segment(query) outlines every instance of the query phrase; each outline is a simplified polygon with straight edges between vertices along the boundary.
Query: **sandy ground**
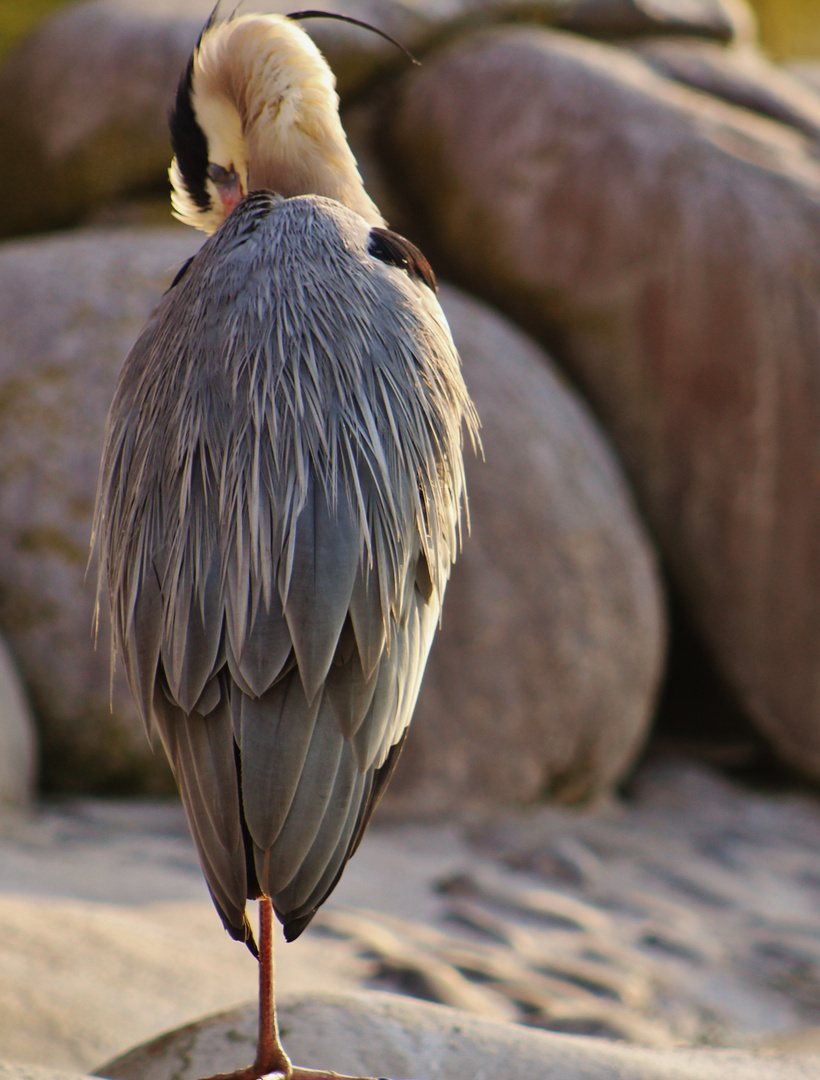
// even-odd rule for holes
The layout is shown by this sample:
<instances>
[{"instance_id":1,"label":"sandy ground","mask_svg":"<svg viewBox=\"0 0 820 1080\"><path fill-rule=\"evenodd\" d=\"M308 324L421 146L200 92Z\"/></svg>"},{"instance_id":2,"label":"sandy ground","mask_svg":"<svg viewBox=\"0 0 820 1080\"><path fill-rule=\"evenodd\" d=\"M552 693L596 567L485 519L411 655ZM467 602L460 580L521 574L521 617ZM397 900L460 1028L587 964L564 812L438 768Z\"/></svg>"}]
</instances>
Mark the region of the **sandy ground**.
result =
<instances>
[{"instance_id":1,"label":"sandy ground","mask_svg":"<svg viewBox=\"0 0 820 1080\"><path fill-rule=\"evenodd\" d=\"M613 802L586 814L543 809L456 825L376 823L317 921L297 943L277 947L278 989L282 994L367 987L403 991L481 1014L565 1032L599 1035L658 1049L682 1044L817 1050L820 1019L820 804L807 796L755 794L705 770L680 763L646 769L629 804ZM226 937L209 899L177 804L81 800L42 807L35 816L0 818L0 1058L85 1072L148 1037L255 996L256 965L244 949Z\"/></svg>"},{"instance_id":2,"label":"sandy ground","mask_svg":"<svg viewBox=\"0 0 820 1080\"><path fill-rule=\"evenodd\" d=\"M0 818L0 1058L84 1070L163 1030L255 997L257 966L248 952L227 937L210 901L178 804L82 800L43 807L33 818ZM439 903L429 883L455 867L469 866L469 851L452 829L373 829L334 896L334 907L369 908L412 919L434 920ZM288 946L280 936L277 945L277 986L282 993L341 990L361 985L372 967L358 956L355 944L312 931Z\"/></svg>"}]
</instances>

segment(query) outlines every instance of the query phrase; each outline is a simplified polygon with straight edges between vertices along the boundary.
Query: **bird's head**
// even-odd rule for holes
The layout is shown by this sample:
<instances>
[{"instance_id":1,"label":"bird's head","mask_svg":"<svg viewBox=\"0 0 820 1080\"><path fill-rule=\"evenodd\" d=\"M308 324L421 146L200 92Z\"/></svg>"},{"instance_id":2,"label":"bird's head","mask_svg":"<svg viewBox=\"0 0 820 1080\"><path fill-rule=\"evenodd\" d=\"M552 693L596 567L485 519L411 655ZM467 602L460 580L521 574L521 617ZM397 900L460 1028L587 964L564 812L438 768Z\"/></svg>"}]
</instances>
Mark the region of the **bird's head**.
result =
<instances>
[{"instance_id":1,"label":"bird's head","mask_svg":"<svg viewBox=\"0 0 820 1080\"><path fill-rule=\"evenodd\" d=\"M246 15L207 25L179 83L169 120L174 157L170 170L174 215L181 221L209 233L214 232L237 203L251 190L270 190L285 197L317 193L338 200L377 226L385 223L367 194L340 122L334 75L311 38L287 17L279 15Z\"/></svg>"}]
</instances>

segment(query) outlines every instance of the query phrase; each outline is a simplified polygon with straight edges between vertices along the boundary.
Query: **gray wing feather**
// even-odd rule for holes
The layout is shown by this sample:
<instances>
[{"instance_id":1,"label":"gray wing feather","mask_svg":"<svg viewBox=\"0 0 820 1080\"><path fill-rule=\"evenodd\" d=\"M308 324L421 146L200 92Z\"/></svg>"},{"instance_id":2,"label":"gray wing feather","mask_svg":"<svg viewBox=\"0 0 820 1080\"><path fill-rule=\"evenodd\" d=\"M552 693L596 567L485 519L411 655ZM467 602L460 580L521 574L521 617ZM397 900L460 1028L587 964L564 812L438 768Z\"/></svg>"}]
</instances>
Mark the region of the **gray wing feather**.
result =
<instances>
[{"instance_id":1,"label":"gray wing feather","mask_svg":"<svg viewBox=\"0 0 820 1080\"><path fill-rule=\"evenodd\" d=\"M352 740L353 747L359 768L363 772L372 768L386 734L392 724L393 712L398 696L399 654L402 650L398 640L394 639L390 653L385 653L379 665L375 690L371 704L361 724Z\"/></svg>"},{"instance_id":2,"label":"gray wing feather","mask_svg":"<svg viewBox=\"0 0 820 1080\"><path fill-rule=\"evenodd\" d=\"M284 604L284 610L307 698L312 699L320 689L329 670L348 611L357 570L362 558L362 539L357 522L346 496L339 497L334 508L329 505L328 496L313 474L308 480L305 504L297 520L293 561Z\"/></svg>"},{"instance_id":3,"label":"gray wing feather","mask_svg":"<svg viewBox=\"0 0 820 1080\"><path fill-rule=\"evenodd\" d=\"M359 566L350 599L350 616L356 639L364 677L369 683L384 648L386 637L385 615L382 609L378 566L375 564L368 568Z\"/></svg>"},{"instance_id":4,"label":"gray wing feather","mask_svg":"<svg viewBox=\"0 0 820 1080\"><path fill-rule=\"evenodd\" d=\"M238 516L233 534L229 534L229 550L223 553L225 568L226 587L224 594L227 633L232 655L237 658L241 656L248 627L253 617L253 601L259 597L258 580L254 580L251 570L251 554L249 533L242 516Z\"/></svg>"},{"instance_id":5,"label":"gray wing feather","mask_svg":"<svg viewBox=\"0 0 820 1080\"><path fill-rule=\"evenodd\" d=\"M272 897L288 886L299 870L315 839L330 802L341 760L344 741L327 702L323 699L320 705L309 748L298 776L298 784L284 824L274 842L269 845L260 843L258 835L250 824L250 817L253 812L254 794L246 789L243 782L243 796L251 834L254 842L257 877L263 889ZM268 765L275 772L275 763L269 760Z\"/></svg>"},{"instance_id":6,"label":"gray wing feather","mask_svg":"<svg viewBox=\"0 0 820 1080\"><path fill-rule=\"evenodd\" d=\"M143 577L137 593L129 627L122 637L130 644L125 651L125 662L130 685L139 710L150 735L151 731L152 708L163 634L164 606L158 576L152 563Z\"/></svg>"},{"instance_id":7,"label":"gray wing feather","mask_svg":"<svg viewBox=\"0 0 820 1080\"><path fill-rule=\"evenodd\" d=\"M231 679L242 695L252 698L257 696L245 678L240 660L235 655L232 642L232 636L228 631L225 635L225 646L226 662ZM237 741L239 740L240 720L240 700L238 695L233 710ZM230 625L228 617L225 624Z\"/></svg>"},{"instance_id":8,"label":"gray wing feather","mask_svg":"<svg viewBox=\"0 0 820 1080\"><path fill-rule=\"evenodd\" d=\"M303 854L297 872L286 887L278 891L273 897L276 908L285 917L309 903L331 865L344 859L369 780L359 772L349 744L345 743L342 747L335 781L317 832L311 845Z\"/></svg>"},{"instance_id":9,"label":"gray wing feather","mask_svg":"<svg viewBox=\"0 0 820 1080\"><path fill-rule=\"evenodd\" d=\"M219 705L222 700L222 694L221 677L217 675L209 679L195 705L193 711L204 716L209 714Z\"/></svg>"},{"instance_id":10,"label":"gray wing feather","mask_svg":"<svg viewBox=\"0 0 820 1080\"><path fill-rule=\"evenodd\" d=\"M274 590L268 605L258 608L250 630L246 635L239 659L233 662L243 682L245 692L260 697L268 690L282 673L290 655L293 645L279 595Z\"/></svg>"},{"instance_id":11,"label":"gray wing feather","mask_svg":"<svg viewBox=\"0 0 820 1080\"><path fill-rule=\"evenodd\" d=\"M344 625L336 652L325 682L325 691L331 703L336 720L344 737L349 740L356 734L371 704L378 679L378 671L375 666L370 678L365 677L350 617Z\"/></svg>"},{"instance_id":12,"label":"gray wing feather","mask_svg":"<svg viewBox=\"0 0 820 1080\"><path fill-rule=\"evenodd\" d=\"M375 763L377 768L381 768L392 746L400 740L410 723L417 699L429 652L438 622L439 613L436 607L421 598L413 607L408 622L405 637L406 653L403 677L399 689L399 695L392 726L388 730Z\"/></svg>"},{"instance_id":13,"label":"gray wing feather","mask_svg":"<svg viewBox=\"0 0 820 1080\"><path fill-rule=\"evenodd\" d=\"M360 775L363 782L361 791L355 793L351 803L351 810L358 808L357 813L349 813L335 849L327 861L326 868L309 897L297 908L287 911L278 910L285 927L286 940L293 941L309 923L316 911L336 885L347 861L355 852L365 829L392 775L404 742L404 734L397 744L392 745L383 767Z\"/></svg>"},{"instance_id":14,"label":"gray wing feather","mask_svg":"<svg viewBox=\"0 0 820 1080\"><path fill-rule=\"evenodd\" d=\"M248 828L256 846L266 851L274 843L292 809L293 801L310 753L314 753L314 731L321 701L318 695L310 704L306 699L298 671L294 670L261 697L255 698L239 693L241 718L239 735L244 813Z\"/></svg>"},{"instance_id":15,"label":"gray wing feather","mask_svg":"<svg viewBox=\"0 0 820 1080\"><path fill-rule=\"evenodd\" d=\"M223 617L220 584L220 568L217 553L214 552L203 581L195 586L189 560L185 566L181 582L176 592L171 633L165 635L161 652L164 669L169 688L175 700L185 712L193 712L206 686L214 672L222 638Z\"/></svg>"},{"instance_id":16,"label":"gray wing feather","mask_svg":"<svg viewBox=\"0 0 820 1080\"><path fill-rule=\"evenodd\" d=\"M189 627L192 620L194 604L192 568L189 559L185 559L176 578L174 595L166 604L166 626L161 648L161 657L168 686L174 699L184 708L181 697L183 670L185 666ZM188 712L192 706L188 703Z\"/></svg>"},{"instance_id":17,"label":"gray wing feather","mask_svg":"<svg viewBox=\"0 0 820 1080\"><path fill-rule=\"evenodd\" d=\"M189 825L211 893L226 923L234 927L243 926L247 887L246 864L242 834L237 777L234 759L232 725L226 704L207 716L190 717L184 711L168 702L159 690L154 699L154 716L178 785Z\"/></svg>"}]
</instances>

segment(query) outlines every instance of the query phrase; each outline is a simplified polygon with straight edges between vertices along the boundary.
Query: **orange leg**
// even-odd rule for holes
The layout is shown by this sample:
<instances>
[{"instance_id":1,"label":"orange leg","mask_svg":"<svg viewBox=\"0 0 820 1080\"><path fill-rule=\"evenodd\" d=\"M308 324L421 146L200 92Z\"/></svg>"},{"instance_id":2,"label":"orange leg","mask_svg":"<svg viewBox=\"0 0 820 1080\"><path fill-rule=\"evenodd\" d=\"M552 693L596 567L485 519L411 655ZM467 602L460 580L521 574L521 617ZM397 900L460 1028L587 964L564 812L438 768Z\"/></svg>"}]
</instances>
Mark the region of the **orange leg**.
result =
<instances>
[{"instance_id":1,"label":"orange leg","mask_svg":"<svg viewBox=\"0 0 820 1080\"><path fill-rule=\"evenodd\" d=\"M205 1080L301 1080L374 1080L366 1077L352 1078L333 1072L295 1068L282 1047L277 1024L274 985L273 934L272 903L268 897L262 897L259 902L260 912L259 957L259 1027L256 1059L251 1066L228 1073L217 1074Z\"/></svg>"},{"instance_id":2,"label":"orange leg","mask_svg":"<svg viewBox=\"0 0 820 1080\"><path fill-rule=\"evenodd\" d=\"M206 1080L259 1080L263 1077L279 1080L291 1080L293 1073L292 1065L281 1044L276 1019L274 988L272 906L270 898L262 897L259 902L260 920L259 949L259 1021L256 1059L251 1066L228 1073L216 1074Z\"/></svg>"}]
</instances>

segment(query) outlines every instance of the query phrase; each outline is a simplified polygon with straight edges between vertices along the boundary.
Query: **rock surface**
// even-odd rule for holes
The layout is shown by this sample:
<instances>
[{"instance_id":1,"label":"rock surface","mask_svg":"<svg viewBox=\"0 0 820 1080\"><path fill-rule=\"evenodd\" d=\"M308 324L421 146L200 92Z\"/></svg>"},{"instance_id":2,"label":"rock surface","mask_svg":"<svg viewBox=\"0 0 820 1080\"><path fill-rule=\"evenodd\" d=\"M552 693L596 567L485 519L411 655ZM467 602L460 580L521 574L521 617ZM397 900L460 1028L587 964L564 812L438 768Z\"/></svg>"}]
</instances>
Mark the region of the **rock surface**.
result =
<instances>
[{"instance_id":1,"label":"rock surface","mask_svg":"<svg viewBox=\"0 0 820 1080\"><path fill-rule=\"evenodd\" d=\"M410 737L386 797L388 804L429 814L487 802L523 803L546 795L572 801L609 790L633 763L651 720L663 662L664 622L654 557L611 451L584 406L552 368L545 352L484 306L445 286L440 295L464 364L465 378L482 422L483 461L466 453L471 530L448 587L443 618L426 673Z\"/></svg>"},{"instance_id":2,"label":"rock surface","mask_svg":"<svg viewBox=\"0 0 820 1080\"><path fill-rule=\"evenodd\" d=\"M34 1066L17 1062L5 1061L0 1061L0 1080L79 1080L79 1074L44 1067Z\"/></svg>"},{"instance_id":3,"label":"rock surface","mask_svg":"<svg viewBox=\"0 0 820 1080\"><path fill-rule=\"evenodd\" d=\"M663 629L653 558L610 452L581 405L548 369L543 352L481 305L447 290L443 297L485 425L486 464L470 461L474 532L448 596L442 639L434 653L406 764L396 782L395 803L434 811L455 805L479 790L484 801L522 801L550 789L569 798L608 789L632 763L649 721L662 661ZM42 720L45 781L52 787L98 791L125 782L145 790L167 781L163 754L152 755L119 670L110 709L107 627L101 626L97 651L91 641L95 574L86 575L88 543L103 427L121 362L171 272L200 242L195 234L171 229L149 232L110 230L7 245L0 252L0 294L11 333L0 348L0 402L5 420L0 448L0 622L10 637Z\"/></svg>"},{"instance_id":4,"label":"rock surface","mask_svg":"<svg viewBox=\"0 0 820 1080\"><path fill-rule=\"evenodd\" d=\"M797 77L770 62L754 48L726 47L710 42L690 39L648 38L634 43L632 47L659 73L696 89L787 125L806 135L817 146L820 141L820 96Z\"/></svg>"},{"instance_id":5,"label":"rock surface","mask_svg":"<svg viewBox=\"0 0 820 1080\"><path fill-rule=\"evenodd\" d=\"M37 738L34 718L17 670L15 662L4 641L0 638L0 807L28 807L33 797L36 771Z\"/></svg>"},{"instance_id":6,"label":"rock surface","mask_svg":"<svg viewBox=\"0 0 820 1080\"><path fill-rule=\"evenodd\" d=\"M670 82L620 50L542 29L491 30L462 40L405 78L398 106L386 126L394 178L415 213L415 236L442 271L491 301L551 343L586 391L620 451L679 589L724 673L754 719L786 759L814 775L820 775L820 667L820 565L814 555L820 519L820 382L817 377L820 323L820 166L796 131Z\"/></svg>"},{"instance_id":7,"label":"rock surface","mask_svg":"<svg viewBox=\"0 0 820 1080\"><path fill-rule=\"evenodd\" d=\"M690 1050L650 1051L578 1037L562 1036L504 1025L440 1006L374 993L323 998L311 996L281 1003L281 1031L293 1060L304 1067L325 1068L355 1076L423 1077L429 1080L468 1080L496 1076L509 1080L609 1080L674 1080L808 1080L813 1069L820 1068L820 1055L791 1062L766 1055L726 1051ZM257 1013L252 1006L202 1021L155 1041L97 1069L97 1074L115 1080L196 1080L204 1073L228 1071L244 1065L254 1058Z\"/></svg>"},{"instance_id":8,"label":"rock surface","mask_svg":"<svg viewBox=\"0 0 820 1080\"><path fill-rule=\"evenodd\" d=\"M816 92L820 92L820 61L807 59L805 60L796 60L789 63L786 66L791 75L802 83L808 86Z\"/></svg>"},{"instance_id":9,"label":"rock surface","mask_svg":"<svg viewBox=\"0 0 820 1080\"><path fill-rule=\"evenodd\" d=\"M71 7L46 20L5 62L0 73L0 168L5 178L5 196L0 207L0 236L59 227L75 222L102 203L164 186L171 155L165 116L180 74L212 7L211 0L93 0ZM397 0L320 0L315 7L362 19L397 38L406 47L421 54L431 40L454 35L470 24L526 17L605 37L652 33L697 35L721 41L747 35L748 12L738 1L692 0L683 8L670 0L645 4L628 0ZM407 63L395 47L375 34L341 23L318 20L303 24L324 51L334 71L343 98L362 91L375 77ZM284 0L258 0L253 10L287 14L293 7Z\"/></svg>"},{"instance_id":10,"label":"rock surface","mask_svg":"<svg viewBox=\"0 0 820 1080\"><path fill-rule=\"evenodd\" d=\"M683 3L678 0L663 0L647 3L640 0L572 0L562 5L563 9L553 24L558 28L602 39L626 39L653 35L694 37L726 43L734 41L749 43L756 36L756 25L751 9L743 0L699 0Z\"/></svg>"},{"instance_id":11,"label":"rock surface","mask_svg":"<svg viewBox=\"0 0 820 1080\"><path fill-rule=\"evenodd\" d=\"M0 248L0 321L5 329L0 347L0 579L0 620L22 671L41 725L44 782L48 785L101 790L123 784L145 790L170 789L170 775L162 753L153 754L135 713L124 677L116 676L111 697L107 622L102 622L96 651L92 642L95 572L87 573L91 524L104 425L120 365L164 286L169 285L175 266L196 249L199 239L180 228L154 232L119 231L82 234L6 244Z\"/></svg>"},{"instance_id":12,"label":"rock surface","mask_svg":"<svg viewBox=\"0 0 820 1080\"><path fill-rule=\"evenodd\" d=\"M9 199L0 216L0 236L65 226L78 220L101 202L151 189L163 182L159 163L171 164L166 115L172 92L197 33L192 20L170 20L158 29L155 21L140 14L138 8L101 2L63 10L44 23L7 58L0 72L0 161L9 178Z\"/></svg>"}]
</instances>

